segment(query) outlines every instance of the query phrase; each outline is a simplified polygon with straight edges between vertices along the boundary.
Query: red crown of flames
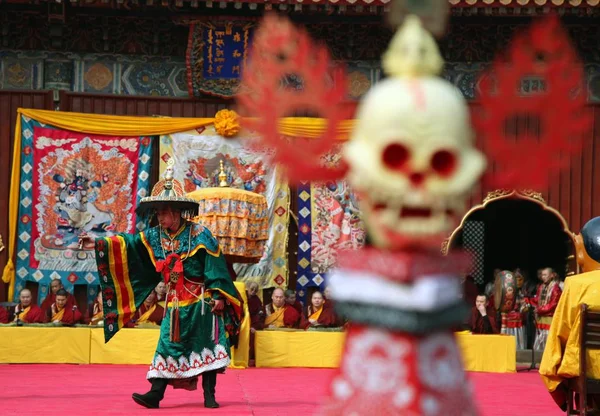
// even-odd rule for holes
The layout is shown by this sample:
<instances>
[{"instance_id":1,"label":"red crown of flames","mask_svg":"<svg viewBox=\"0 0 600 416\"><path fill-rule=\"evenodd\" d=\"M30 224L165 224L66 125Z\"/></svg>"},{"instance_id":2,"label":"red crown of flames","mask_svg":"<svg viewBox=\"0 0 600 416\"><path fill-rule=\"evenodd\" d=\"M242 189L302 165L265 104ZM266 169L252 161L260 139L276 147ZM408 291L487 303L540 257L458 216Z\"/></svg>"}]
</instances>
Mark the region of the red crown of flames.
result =
<instances>
[{"instance_id":1,"label":"red crown of flames","mask_svg":"<svg viewBox=\"0 0 600 416\"><path fill-rule=\"evenodd\" d=\"M477 129L484 142L484 148L491 160L490 169L495 172L491 178L496 186L504 188L544 188L553 175L568 166L571 156L581 150L583 136L592 126L593 120L585 107L586 99L583 87L583 68L565 31L556 15L550 15L533 24L526 31L515 38L503 59L498 59L482 79L480 96L481 112L474 117ZM274 149L274 162L284 166L291 182L340 179L348 169L345 164L340 167L324 167L320 158L337 148L339 124L347 117L342 105L346 95L346 76L342 68L333 69L335 82L331 82L331 62L326 47L314 45L304 31L295 27L285 18L267 15L257 30L251 52L250 60L243 73L241 94L237 96L242 112L258 118L250 121L250 127L259 133L262 146ZM310 109L322 116L327 124L324 133L318 138L292 141L282 136L279 130L280 119L305 109ZM539 134L526 133L517 140L506 131L506 124L515 117L524 115L539 121ZM546 84L547 89L527 96L520 93L522 80L530 76ZM299 91L284 89L280 85L282 78L293 73L301 78L304 87Z\"/></svg>"},{"instance_id":2,"label":"red crown of flames","mask_svg":"<svg viewBox=\"0 0 600 416\"><path fill-rule=\"evenodd\" d=\"M324 166L320 159L334 150L338 142L339 124L350 116L342 105L346 96L346 73L341 67L333 68L327 49L323 46L313 44L306 32L293 26L287 19L269 13L256 31L248 62L243 72L241 92L237 97L241 113L258 118L248 120L249 127L259 133L262 147L275 149L274 162L285 167L288 178L291 182L314 180L332 180L342 178L346 171L346 165L336 166ZM318 137L297 137L292 141L282 135L279 130L280 119L307 110L316 113L323 118L326 124L324 132ZM302 86L299 91L281 87L281 83L284 78L293 74L301 80Z\"/></svg>"},{"instance_id":3,"label":"red crown of flames","mask_svg":"<svg viewBox=\"0 0 600 416\"><path fill-rule=\"evenodd\" d=\"M500 57L482 79L480 99L482 112L477 114L475 122L478 133L484 139L486 152L495 166L495 173L489 177L494 186L507 189L526 188L542 189L548 185L553 176L568 166L572 155L580 151L584 135L592 126L593 120L586 108L586 96L583 80L583 68L566 32L555 15L549 15L531 25L526 31L516 36L509 48L505 57ZM516 138L512 132L507 132L507 124L525 116L530 124L537 124L535 131L529 125L526 133ZM532 78L547 88L528 95L521 94L521 84L525 78Z\"/></svg>"}]
</instances>

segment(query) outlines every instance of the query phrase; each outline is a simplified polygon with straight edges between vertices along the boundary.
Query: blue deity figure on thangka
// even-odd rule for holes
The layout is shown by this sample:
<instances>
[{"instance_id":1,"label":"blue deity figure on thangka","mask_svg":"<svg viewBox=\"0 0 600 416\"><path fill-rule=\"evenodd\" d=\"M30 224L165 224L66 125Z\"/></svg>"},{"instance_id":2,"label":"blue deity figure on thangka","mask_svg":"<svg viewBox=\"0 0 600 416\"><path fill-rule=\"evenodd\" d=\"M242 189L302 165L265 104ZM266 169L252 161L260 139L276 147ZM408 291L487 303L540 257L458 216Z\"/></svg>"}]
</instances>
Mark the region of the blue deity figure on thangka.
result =
<instances>
[{"instance_id":1,"label":"blue deity figure on thangka","mask_svg":"<svg viewBox=\"0 0 600 416\"><path fill-rule=\"evenodd\" d=\"M30 266L43 270L72 270L85 271L94 265L81 260L93 260L93 244L83 245L79 242L82 234L94 238L110 236L118 232L132 232L136 227L134 210L137 198L147 194L147 186L139 187L139 181L148 177L147 171L138 174L139 166L148 164L149 156L139 151L151 143L149 138L128 138L85 135L58 130L36 127L32 149L33 155L32 195L34 203L32 207L32 243L35 254L30 260Z\"/></svg>"},{"instance_id":2,"label":"blue deity figure on thangka","mask_svg":"<svg viewBox=\"0 0 600 416\"><path fill-rule=\"evenodd\" d=\"M93 178L89 163L83 159L71 159L71 165L65 170L64 175L60 173L54 173L52 179L60 186L56 191L56 202L53 209L59 215L57 227L59 231L64 231L69 234L74 234L76 230L87 232L103 233L115 230L114 214L104 206L97 207L96 202L104 202L97 199L101 196L102 186L110 183L110 174L106 172L99 173L97 178Z\"/></svg>"}]
</instances>

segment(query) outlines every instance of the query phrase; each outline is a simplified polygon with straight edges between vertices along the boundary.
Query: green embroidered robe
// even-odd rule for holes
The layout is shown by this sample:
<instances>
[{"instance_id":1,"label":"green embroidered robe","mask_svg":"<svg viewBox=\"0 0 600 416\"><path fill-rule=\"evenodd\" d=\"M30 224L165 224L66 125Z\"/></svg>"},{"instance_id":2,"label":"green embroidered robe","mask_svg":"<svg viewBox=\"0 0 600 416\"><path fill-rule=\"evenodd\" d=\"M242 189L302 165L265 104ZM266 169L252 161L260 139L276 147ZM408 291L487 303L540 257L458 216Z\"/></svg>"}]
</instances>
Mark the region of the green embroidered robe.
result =
<instances>
[{"instance_id":1,"label":"green embroidered robe","mask_svg":"<svg viewBox=\"0 0 600 416\"><path fill-rule=\"evenodd\" d=\"M194 379L202 372L226 368L230 362L230 345L236 343L243 311L241 298L232 281L224 258L217 241L206 227L190 222L185 222L177 233L169 235L158 226L137 234L123 234L95 240L96 259L101 282L105 317L104 321L105 341L109 341L133 316L144 300L163 278L156 268L171 252L181 256L183 267L183 286L176 291L173 284L168 294L165 317L161 325L159 342L147 378L163 378L173 380ZM178 301L180 342L171 342L170 337L173 306L171 300L176 294ZM213 315L209 303L213 299L225 300L225 311L220 315Z\"/></svg>"}]
</instances>

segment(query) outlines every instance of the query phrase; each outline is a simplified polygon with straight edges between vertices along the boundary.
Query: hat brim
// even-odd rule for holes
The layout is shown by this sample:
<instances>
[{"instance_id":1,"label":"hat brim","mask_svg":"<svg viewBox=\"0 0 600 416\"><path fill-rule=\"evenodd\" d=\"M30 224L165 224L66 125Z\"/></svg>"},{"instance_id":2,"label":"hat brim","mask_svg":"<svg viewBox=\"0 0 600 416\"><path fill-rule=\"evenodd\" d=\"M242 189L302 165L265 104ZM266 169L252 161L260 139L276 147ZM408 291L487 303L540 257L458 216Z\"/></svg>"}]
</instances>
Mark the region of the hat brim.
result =
<instances>
[{"instance_id":1,"label":"hat brim","mask_svg":"<svg viewBox=\"0 0 600 416\"><path fill-rule=\"evenodd\" d=\"M136 209L136 215L142 217L146 217L154 214L157 210L170 208L181 211L183 216L191 218L197 216L199 211L199 205L197 201L187 198L171 198L167 199L148 197L142 199L142 200Z\"/></svg>"}]
</instances>

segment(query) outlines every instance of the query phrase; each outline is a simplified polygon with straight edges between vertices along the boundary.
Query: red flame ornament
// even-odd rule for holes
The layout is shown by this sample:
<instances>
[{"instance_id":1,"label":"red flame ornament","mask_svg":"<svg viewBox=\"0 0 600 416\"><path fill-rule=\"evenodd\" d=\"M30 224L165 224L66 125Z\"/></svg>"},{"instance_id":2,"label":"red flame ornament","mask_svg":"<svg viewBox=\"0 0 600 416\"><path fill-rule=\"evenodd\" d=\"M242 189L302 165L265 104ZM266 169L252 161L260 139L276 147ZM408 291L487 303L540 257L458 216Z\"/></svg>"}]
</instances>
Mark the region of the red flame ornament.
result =
<instances>
[{"instance_id":1,"label":"red flame ornament","mask_svg":"<svg viewBox=\"0 0 600 416\"><path fill-rule=\"evenodd\" d=\"M528 188L542 189L549 185L550 180L564 168L568 168L571 156L581 150L584 135L592 126L593 120L586 108L586 95L583 86L583 67L557 15L549 15L534 23L524 32L517 35L504 56L497 59L489 72L482 77L480 100L482 112L478 115L476 125L479 134L485 141L488 154L496 166L495 173L489 177L495 187L510 189ZM530 124L537 124L537 131L517 135L506 128L508 123L528 119ZM523 94L521 85L526 78L536 80L544 87L531 94Z\"/></svg>"},{"instance_id":2,"label":"red flame ornament","mask_svg":"<svg viewBox=\"0 0 600 416\"><path fill-rule=\"evenodd\" d=\"M321 162L322 158L336 149L341 122L350 116L342 105L346 97L346 73L341 67L333 68L327 49L321 45L314 45L305 31L294 26L287 18L269 14L264 19L256 31L249 59L243 71L240 92L237 97L240 113L252 118L245 120L245 125L259 134L259 146L273 151L274 162L284 167L288 178L292 182L319 180L334 180L343 177L347 170L345 165L326 166ZM321 134L309 131L291 140L280 131L281 118L307 110L322 117L325 127ZM301 81L301 89L282 88L282 80L292 75Z\"/></svg>"}]
</instances>

